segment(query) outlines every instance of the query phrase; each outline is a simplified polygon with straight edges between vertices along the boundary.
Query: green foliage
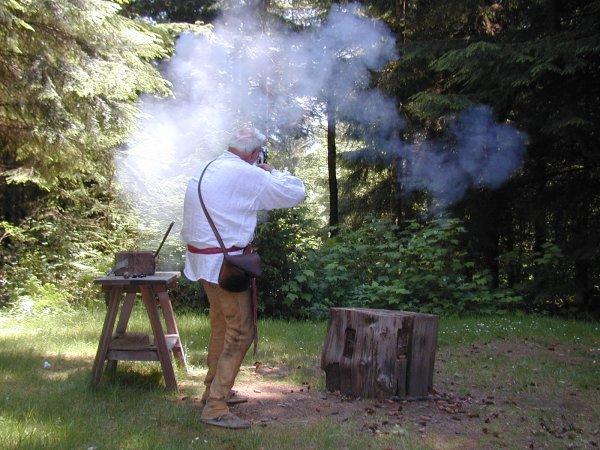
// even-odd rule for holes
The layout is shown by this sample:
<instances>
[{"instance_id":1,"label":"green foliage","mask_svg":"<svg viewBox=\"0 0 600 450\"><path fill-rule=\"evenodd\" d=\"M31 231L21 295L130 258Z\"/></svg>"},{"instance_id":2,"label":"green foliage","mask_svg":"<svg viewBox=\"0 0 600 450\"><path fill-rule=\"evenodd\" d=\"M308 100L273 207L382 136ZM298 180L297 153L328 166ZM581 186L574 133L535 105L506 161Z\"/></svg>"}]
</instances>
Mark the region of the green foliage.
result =
<instances>
[{"instance_id":1,"label":"green foliage","mask_svg":"<svg viewBox=\"0 0 600 450\"><path fill-rule=\"evenodd\" d=\"M80 211L80 217L74 217L72 210L61 213L57 212L26 220L18 226L7 226L7 222L0 223L0 232L11 233L0 253L0 277L4 288L0 297L0 304L19 303L21 298L26 293L22 290L32 285L25 282L33 278L43 285L53 284L63 292L70 293L66 298L70 301L85 304L98 295L97 287L92 284L92 279L101 272L105 272L112 264L114 252L133 246L133 238L136 233L136 224L126 212L125 206L117 204L106 210L112 223L98 223L94 212L87 215Z\"/></svg>"},{"instance_id":2,"label":"green foliage","mask_svg":"<svg viewBox=\"0 0 600 450\"><path fill-rule=\"evenodd\" d=\"M23 298L23 285L35 292L52 289L50 283L70 293L68 298L79 302L92 274L108 266L111 251L128 243L134 229L123 204L117 200L112 181L114 149L126 139L134 127L139 112L133 103L141 93L169 94L169 86L152 63L153 59L167 56L171 48L167 33L119 15L119 3L105 0L80 1L76 0L0 0L0 237L0 281L4 288L0 296L0 304ZM33 292L30 296L34 301L40 297Z\"/></svg>"},{"instance_id":3,"label":"green foliage","mask_svg":"<svg viewBox=\"0 0 600 450\"><path fill-rule=\"evenodd\" d=\"M407 112L413 114L416 118L427 120L427 119L441 117L447 114L464 110L473 104L463 97L454 95L443 95L426 92L419 92L410 97L409 102L406 107Z\"/></svg>"},{"instance_id":4,"label":"green foliage","mask_svg":"<svg viewBox=\"0 0 600 450\"><path fill-rule=\"evenodd\" d=\"M125 6L126 13L134 16L149 17L158 22L184 22L193 23L198 21L209 22L215 18L219 11L220 3L218 0L179 0L174 2L169 0L134 0Z\"/></svg>"},{"instance_id":5,"label":"green foliage","mask_svg":"<svg viewBox=\"0 0 600 450\"><path fill-rule=\"evenodd\" d=\"M322 244L314 216L326 216L325 160L313 155L302 160L312 210L274 211L258 229L258 243L267 269L260 286L265 314L319 317L332 305L354 305L454 313L511 309L515 306L548 311L597 311L600 281L600 241L596 232L600 223L600 175L597 162L600 70L600 1L489 2L484 0L386 2L377 0L363 2L369 14L383 18L397 33L401 57L373 79L386 93L395 97L408 124L401 138L419 140L440 134L448 117L472 104L489 103L500 120L510 121L531 136L526 162L514 179L496 191L476 190L449 211L464 224L440 219L423 225L406 219L423 218L430 208L427 193L405 194L397 181L403 165L347 163L337 172L342 184L341 211L347 224L361 224L367 211L379 217L393 216L403 227L377 221L342 231L339 236ZM134 102L142 92L168 95L169 87L152 61L169 56L173 37L182 31L205 32L207 27L190 22L210 19L223 2L206 1L0 0L0 287L0 305L11 302L36 312L92 297L91 276L111 265L113 252L132 246L138 228L113 189L113 153L132 131L138 112ZM299 3L265 2L261 5L302 27L321 15L332 2L307 0ZM179 305L205 308L199 284L182 281L174 294ZM120 7L132 16L153 17L160 26L122 16ZM339 133L338 149L348 143ZM163 23L182 19L186 24Z\"/></svg>"},{"instance_id":6,"label":"green foliage","mask_svg":"<svg viewBox=\"0 0 600 450\"><path fill-rule=\"evenodd\" d=\"M142 92L168 93L168 85L149 60L168 55L161 37L145 25L125 18L118 14L119 6L115 3L103 0L82 2L67 0L28 1L24 0L1 1L0 56L6 63L0 66L0 139L3 160L2 175L7 185L31 183L46 191L63 188L76 189L81 182L89 181L105 182L111 176L112 150L132 131L137 111L132 102Z\"/></svg>"},{"instance_id":7,"label":"green foliage","mask_svg":"<svg viewBox=\"0 0 600 450\"><path fill-rule=\"evenodd\" d=\"M435 1L411 0L402 3L401 9L394 2L368 1L371 13L384 19L398 32L401 57L390 65L376 81L387 93L396 97L407 120L404 138L408 140L439 136L450 116L472 104L486 104L493 108L498 120L507 122L528 134L529 142L524 165L506 185L495 191L474 190L449 211L466 224L465 247L476 263L488 269L495 285L520 289L526 297L528 307L556 311L590 313L597 315L600 295L600 258L597 228L600 224L600 174L595 154L600 142L597 126L600 110L596 86L600 85L600 2L580 0L566 2L537 0L529 2L489 2L482 0ZM379 210L371 208L374 213L392 214L399 220L417 217L430 206L427 196L398 193L395 207L389 201L396 179L393 169L354 165L347 184L355 197L360 190L351 182L360 174L371 186L372 204L381 204ZM545 250L545 245L555 245L560 251L559 262L542 266L535 262Z\"/></svg>"},{"instance_id":8,"label":"green foliage","mask_svg":"<svg viewBox=\"0 0 600 450\"><path fill-rule=\"evenodd\" d=\"M355 229L343 229L338 236L330 240L317 250L309 252L293 279L284 285L285 304L305 317L323 317L331 306L354 306L378 308L415 310L443 314L463 314L468 312L493 313L512 309L522 299L508 290L496 290L491 288L488 273L475 268L475 263L469 261L460 240L464 230L456 219L438 219L424 224L413 221L405 223L402 228L383 220L372 220Z\"/></svg>"},{"instance_id":9,"label":"green foliage","mask_svg":"<svg viewBox=\"0 0 600 450\"><path fill-rule=\"evenodd\" d=\"M179 310L188 310L197 312L199 311L207 313L209 309L209 303L205 293L200 282L192 281L188 280L185 276L181 276L176 286L169 290L169 294L174 307Z\"/></svg>"},{"instance_id":10,"label":"green foliage","mask_svg":"<svg viewBox=\"0 0 600 450\"><path fill-rule=\"evenodd\" d=\"M24 279L15 289L16 300L14 306L14 311L20 314L33 314L38 315L57 312L65 312L71 309L69 302L73 296L65 290L52 283L43 283L34 275L30 275L29 278Z\"/></svg>"},{"instance_id":11,"label":"green foliage","mask_svg":"<svg viewBox=\"0 0 600 450\"><path fill-rule=\"evenodd\" d=\"M522 255L515 251L502 254L500 260L503 265L510 267L518 266L521 270L521 280L515 287L527 300L523 307L533 311L548 311L555 312L565 308L568 312L576 313L575 299L572 293L574 287L564 280L556 276L557 273L566 273L569 269L568 262L559 246L552 242L546 242L541 246L540 250Z\"/></svg>"},{"instance_id":12,"label":"green foliage","mask_svg":"<svg viewBox=\"0 0 600 450\"><path fill-rule=\"evenodd\" d=\"M259 306L262 316L290 317L289 309L285 303L285 293L282 288L294 278L298 271L299 266L307 253L318 246L320 240L316 235L318 228L314 219L311 219L306 205L290 209L281 209L262 214L259 218L260 223L257 228L254 242L263 262L263 277L258 281L259 297ZM200 283L189 281L185 277L181 277L176 287L170 290L170 294L173 304L179 309L187 309L197 311L207 311L209 307L208 301Z\"/></svg>"},{"instance_id":13,"label":"green foliage","mask_svg":"<svg viewBox=\"0 0 600 450\"><path fill-rule=\"evenodd\" d=\"M290 293L286 293L286 286L294 280L297 275L299 267L306 253L317 247L319 240L314 234L316 227L314 221L308 218L305 206L292 209L275 210L268 213L268 220L259 225L255 242L262 259L264 275L259 281L260 306L263 313L273 316L289 316L289 305L284 301Z\"/></svg>"}]
</instances>

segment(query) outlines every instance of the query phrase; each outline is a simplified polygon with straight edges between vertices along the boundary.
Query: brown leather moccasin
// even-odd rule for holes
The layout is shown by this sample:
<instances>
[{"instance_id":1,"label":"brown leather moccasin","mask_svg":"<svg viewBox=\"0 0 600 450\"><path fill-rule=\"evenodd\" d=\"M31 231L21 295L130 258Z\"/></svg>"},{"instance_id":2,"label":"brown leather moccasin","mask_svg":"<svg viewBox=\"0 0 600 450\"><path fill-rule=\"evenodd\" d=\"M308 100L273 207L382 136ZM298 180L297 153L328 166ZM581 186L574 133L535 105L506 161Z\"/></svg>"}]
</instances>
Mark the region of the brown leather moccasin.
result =
<instances>
[{"instance_id":1,"label":"brown leather moccasin","mask_svg":"<svg viewBox=\"0 0 600 450\"><path fill-rule=\"evenodd\" d=\"M228 413L223 415L216 418L210 419L200 419L202 423L218 427L229 429L245 429L250 428L251 424L250 422L239 417L232 413Z\"/></svg>"},{"instance_id":2,"label":"brown leather moccasin","mask_svg":"<svg viewBox=\"0 0 600 450\"><path fill-rule=\"evenodd\" d=\"M226 401L228 406L233 406L239 404L248 402L249 398L245 396L239 395L237 390L232 389L230 392L229 397ZM207 392L205 391L200 401L201 405L205 405L208 397Z\"/></svg>"}]
</instances>

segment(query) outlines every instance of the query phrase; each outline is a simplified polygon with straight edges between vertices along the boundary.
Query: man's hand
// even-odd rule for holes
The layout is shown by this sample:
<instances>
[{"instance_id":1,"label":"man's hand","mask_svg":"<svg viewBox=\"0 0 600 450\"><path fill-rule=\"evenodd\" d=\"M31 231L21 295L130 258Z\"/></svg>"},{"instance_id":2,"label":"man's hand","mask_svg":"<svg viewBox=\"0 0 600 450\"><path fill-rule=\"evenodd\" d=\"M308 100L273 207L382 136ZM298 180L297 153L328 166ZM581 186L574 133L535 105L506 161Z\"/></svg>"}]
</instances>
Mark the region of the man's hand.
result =
<instances>
[{"instance_id":1,"label":"man's hand","mask_svg":"<svg viewBox=\"0 0 600 450\"><path fill-rule=\"evenodd\" d=\"M259 164L256 166L270 173L271 172L275 169L270 165L265 163L261 164Z\"/></svg>"}]
</instances>

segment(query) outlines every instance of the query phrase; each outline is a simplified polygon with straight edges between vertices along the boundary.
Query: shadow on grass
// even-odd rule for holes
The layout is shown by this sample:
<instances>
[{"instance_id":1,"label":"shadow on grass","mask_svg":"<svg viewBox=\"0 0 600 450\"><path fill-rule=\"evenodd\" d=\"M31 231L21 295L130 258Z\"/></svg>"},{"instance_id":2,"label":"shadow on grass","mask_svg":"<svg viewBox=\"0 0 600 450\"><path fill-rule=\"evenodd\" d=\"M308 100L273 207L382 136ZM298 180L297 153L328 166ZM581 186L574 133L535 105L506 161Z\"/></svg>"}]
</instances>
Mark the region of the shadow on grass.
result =
<instances>
[{"instance_id":1,"label":"shadow on grass","mask_svg":"<svg viewBox=\"0 0 600 450\"><path fill-rule=\"evenodd\" d=\"M131 367L126 366L127 363L119 362L119 367L115 374L104 373L101 381L97 387L92 388L92 390L99 390L108 385L115 387L121 387L129 390L132 388L142 391L154 391L158 389L162 389L163 375L158 367L154 371L148 372L140 372Z\"/></svg>"},{"instance_id":2,"label":"shadow on grass","mask_svg":"<svg viewBox=\"0 0 600 450\"><path fill-rule=\"evenodd\" d=\"M32 349L17 349L22 346L22 341L14 338L3 339L0 348L0 373L5 382L16 381L24 382L38 388L45 382L56 382L60 381L71 383L74 378L83 377L90 381L93 359L85 357L75 357L70 354L64 355L60 353L54 356L45 355ZM161 387L162 375L160 364L156 362L143 363L126 361L119 361L117 373L113 375L106 371L103 373L101 381L97 389L108 383L116 386L121 385L130 388L148 389L153 390ZM50 367L44 369L44 363L49 363Z\"/></svg>"},{"instance_id":3,"label":"shadow on grass","mask_svg":"<svg viewBox=\"0 0 600 450\"><path fill-rule=\"evenodd\" d=\"M73 357L48 357L40 352L15 347L3 340L0 344L0 424L0 448L104 448L154 449L209 448L337 448L347 445L349 432L356 433L354 424L339 424L326 421L300 427L294 424L273 426L266 429L258 426L245 432L234 432L206 427L198 421L200 410L198 405L191 402L176 402L177 396L162 389L162 376L158 365L119 363L123 365L114 377L105 377L97 388L91 389L89 384L92 362L91 358ZM359 436L360 443L366 446L368 436ZM43 369L44 360L50 361L51 368Z\"/></svg>"},{"instance_id":4,"label":"shadow on grass","mask_svg":"<svg viewBox=\"0 0 600 450\"><path fill-rule=\"evenodd\" d=\"M115 376L104 376L100 384L93 389L90 385L92 360L88 358L64 357L49 357L41 353L25 349L20 350L5 339L0 345L0 429L0 448L72 448L105 443L106 447L120 446L137 442L140 448L152 446L152 433L146 435L147 428L163 415L163 411L169 414L169 393L165 391L159 364L120 363L120 367ZM178 414L190 408L178 408ZM44 368L44 362L48 362L52 366Z\"/></svg>"},{"instance_id":5,"label":"shadow on grass","mask_svg":"<svg viewBox=\"0 0 600 450\"><path fill-rule=\"evenodd\" d=\"M198 420L200 409L196 401L181 399L196 395L201 387L200 369L195 376L179 377L184 396L165 392L159 363L120 362L116 377L104 377L97 389L91 390L88 384L104 313L87 313L66 319L51 317L6 324L0 334L0 448L127 448L131 449L228 448L398 448L451 447L475 442L489 448L506 439L509 447L523 447L532 440L559 449L559 438L542 431L543 435L530 435L533 428L538 433L540 416L553 430L564 425L557 417L564 413L582 433L576 432L577 443L592 439L590 430L599 417L592 409L598 399L596 357L598 345L598 327L536 317L499 320L472 318L443 320L435 384L441 392L461 390L472 391L475 401L465 406L480 414L472 418L463 414L458 422L432 405L404 405L404 419L397 418L402 434L374 436L363 427L379 420L393 420L383 413L366 414L360 407L358 416L342 422L337 415L315 418L315 423L296 422L256 426L243 434L203 427ZM271 386L280 380L312 383L323 379L318 364L326 324L266 321L260 323L262 340L259 359L265 369L256 371L251 353L246 358L246 377ZM203 366L208 338L207 318L181 315L179 323L189 360ZM417 421L422 414L434 415L440 422L427 425L428 441L423 442ZM275 415L281 410L279 395L272 387L264 387ZM147 319L142 313L133 317L133 327L147 329ZM267 405L256 403L256 416L265 415ZM485 420L495 412L503 418L489 424ZM494 395L492 404L480 402L489 395ZM43 369L45 359L52 365ZM453 426L462 434L454 436ZM306 413L315 416L315 408ZM557 418L553 423L546 415ZM493 437L496 430L502 438ZM584 391L572 392L578 387Z\"/></svg>"}]
</instances>

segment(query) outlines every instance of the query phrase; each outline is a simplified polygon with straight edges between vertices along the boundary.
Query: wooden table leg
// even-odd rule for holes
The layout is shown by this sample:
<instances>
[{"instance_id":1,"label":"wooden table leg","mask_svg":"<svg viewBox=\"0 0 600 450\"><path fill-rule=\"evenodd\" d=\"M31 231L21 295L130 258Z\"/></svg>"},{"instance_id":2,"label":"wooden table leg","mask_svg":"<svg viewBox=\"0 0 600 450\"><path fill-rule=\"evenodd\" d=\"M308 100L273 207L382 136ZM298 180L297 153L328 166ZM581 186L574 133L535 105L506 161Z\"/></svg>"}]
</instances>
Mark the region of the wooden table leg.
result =
<instances>
[{"instance_id":1,"label":"wooden table leg","mask_svg":"<svg viewBox=\"0 0 600 450\"><path fill-rule=\"evenodd\" d=\"M177 358L180 365L187 373L187 367L185 355L174 314L174 313L170 299L166 290L159 290L157 293L165 320L168 334L176 334L178 338L177 342L173 348L173 352Z\"/></svg>"},{"instance_id":2,"label":"wooden table leg","mask_svg":"<svg viewBox=\"0 0 600 450\"><path fill-rule=\"evenodd\" d=\"M126 331L128 324L129 319L133 308L136 295L133 291L126 294L124 302L120 313L115 332L115 336L123 335ZM106 369L110 374L114 374L116 371L118 360L109 360Z\"/></svg>"},{"instance_id":3,"label":"wooden table leg","mask_svg":"<svg viewBox=\"0 0 600 450\"><path fill-rule=\"evenodd\" d=\"M140 289L144 303L146 307L149 319L153 332L154 338L154 342L157 348L159 358L162 368L167 388L170 389L177 390L177 384L175 375L169 352L167 348L165 336L158 312L155 300L149 286L141 284Z\"/></svg>"},{"instance_id":4,"label":"wooden table leg","mask_svg":"<svg viewBox=\"0 0 600 450\"><path fill-rule=\"evenodd\" d=\"M92 386L97 385L101 377L104 364L113 335L113 329L117 314L119 301L122 291L121 287L115 287L112 290L103 327L97 352L92 371L92 377L91 382Z\"/></svg>"}]
</instances>

